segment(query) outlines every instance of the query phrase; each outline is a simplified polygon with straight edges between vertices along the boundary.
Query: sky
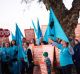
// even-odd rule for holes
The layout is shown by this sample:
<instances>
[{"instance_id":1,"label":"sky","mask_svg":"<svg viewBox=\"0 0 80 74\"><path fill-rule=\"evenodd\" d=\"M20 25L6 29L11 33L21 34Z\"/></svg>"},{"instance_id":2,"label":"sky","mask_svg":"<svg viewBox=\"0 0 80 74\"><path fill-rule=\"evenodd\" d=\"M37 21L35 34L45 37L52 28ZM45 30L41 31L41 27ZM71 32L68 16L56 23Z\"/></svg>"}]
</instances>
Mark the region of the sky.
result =
<instances>
[{"instance_id":1,"label":"sky","mask_svg":"<svg viewBox=\"0 0 80 74\"><path fill-rule=\"evenodd\" d=\"M12 30L13 35L15 32L15 24L17 23L19 26L22 32L23 33L24 33L24 29L26 29L33 28L32 23L32 19L34 22L36 26L37 23L37 18L39 18L40 24L41 25L47 25L48 24L49 12L48 10L47 12L45 5L41 2L40 4L36 2L38 0L35 0L30 3L26 5L27 4L23 1L22 3L21 0L0 0L0 28L5 28L3 29L8 28L11 32ZM63 0L64 3L67 8L70 9L72 5L71 5L73 0ZM80 23L80 19L79 17L79 21Z\"/></svg>"}]
</instances>

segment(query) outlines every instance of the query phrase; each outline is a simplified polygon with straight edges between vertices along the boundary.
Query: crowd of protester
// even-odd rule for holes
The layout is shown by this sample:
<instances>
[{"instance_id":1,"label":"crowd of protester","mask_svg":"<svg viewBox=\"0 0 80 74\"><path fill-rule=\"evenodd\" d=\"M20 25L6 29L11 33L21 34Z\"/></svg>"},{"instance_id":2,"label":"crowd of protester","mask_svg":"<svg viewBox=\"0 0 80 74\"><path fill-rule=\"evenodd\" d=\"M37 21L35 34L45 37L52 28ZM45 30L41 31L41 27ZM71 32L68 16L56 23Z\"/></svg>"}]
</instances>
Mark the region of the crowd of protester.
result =
<instances>
[{"instance_id":1,"label":"crowd of protester","mask_svg":"<svg viewBox=\"0 0 80 74\"><path fill-rule=\"evenodd\" d=\"M17 45L15 40L12 40L10 44L10 42L6 42L1 45L0 50L0 72L1 70L0 74L25 74L25 73L29 74L33 74L33 67L34 65L32 56L31 49L29 47L29 43L28 42L24 42L23 41L22 46Z\"/></svg>"},{"instance_id":2,"label":"crowd of protester","mask_svg":"<svg viewBox=\"0 0 80 74\"><path fill-rule=\"evenodd\" d=\"M0 46L0 74L26 74L24 73L29 74L33 74L34 65L32 53L30 48L29 47L29 43L27 40L26 42L24 38L23 41L22 45L17 45L16 41L14 40L13 40L10 42L1 43L3 44ZM70 39L70 42L67 42L63 40L58 39L55 41L51 38L49 38L48 42L43 41L41 37L40 44L37 44L39 45L50 44L53 46L56 46L60 51L59 57L60 65L62 72L62 74L72 74L72 70L73 66L75 66L76 72L78 74L80 74L80 42L76 39ZM48 74L51 74L51 62L49 58L48 57L48 52L44 52L43 55L45 58L44 62L46 62L46 63ZM34 45L38 45L36 44L36 43L34 39L30 42L33 43Z\"/></svg>"}]
</instances>

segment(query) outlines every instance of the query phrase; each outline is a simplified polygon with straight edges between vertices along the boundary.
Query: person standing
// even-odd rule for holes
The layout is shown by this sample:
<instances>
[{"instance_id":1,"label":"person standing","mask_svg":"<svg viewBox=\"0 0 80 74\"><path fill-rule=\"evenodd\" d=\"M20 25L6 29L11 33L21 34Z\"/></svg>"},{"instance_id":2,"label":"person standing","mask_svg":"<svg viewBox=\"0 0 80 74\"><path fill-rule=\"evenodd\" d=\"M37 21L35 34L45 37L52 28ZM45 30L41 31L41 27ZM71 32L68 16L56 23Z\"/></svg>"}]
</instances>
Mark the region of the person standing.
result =
<instances>
[{"instance_id":1,"label":"person standing","mask_svg":"<svg viewBox=\"0 0 80 74\"><path fill-rule=\"evenodd\" d=\"M21 66L22 68L21 68L21 74L25 74L25 72L28 74L28 66L29 66L29 63L28 63L28 57L27 57L27 45L26 45L26 42L23 42L23 46L22 46L22 58L21 58ZM25 71L26 70L26 71Z\"/></svg>"},{"instance_id":2,"label":"person standing","mask_svg":"<svg viewBox=\"0 0 80 74\"><path fill-rule=\"evenodd\" d=\"M9 42L5 42L4 46L5 45L6 46L2 48L1 55L2 64L1 65L2 70L2 74L10 74L10 52L11 48L10 47L10 43Z\"/></svg>"},{"instance_id":3,"label":"person standing","mask_svg":"<svg viewBox=\"0 0 80 74\"><path fill-rule=\"evenodd\" d=\"M28 73L26 74L33 74L33 70L34 64L32 54L31 49L29 47L29 43L27 42L23 44L27 45L26 46L27 53L28 63Z\"/></svg>"},{"instance_id":4,"label":"person standing","mask_svg":"<svg viewBox=\"0 0 80 74\"><path fill-rule=\"evenodd\" d=\"M74 52L73 59L76 70L77 74L80 74L80 43L76 38L75 41L75 45L73 49L74 49Z\"/></svg>"},{"instance_id":5,"label":"person standing","mask_svg":"<svg viewBox=\"0 0 80 74\"><path fill-rule=\"evenodd\" d=\"M48 56L48 52L44 52L43 55L45 57L44 62L46 63L48 74L51 74L51 62L49 57Z\"/></svg>"},{"instance_id":6,"label":"person standing","mask_svg":"<svg viewBox=\"0 0 80 74\"><path fill-rule=\"evenodd\" d=\"M18 58L18 45L17 47L16 42L17 41L13 40L11 42L11 51L10 49L11 53L11 74L19 74L19 68L18 63L19 65ZM17 68L17 69L16 70L16 68Z\"/></svg>"},{"instance_id":7,"label":"person standing","mask_svg":"<svg viewBox=\"0 0 80 74\"><path fill-rule=\"evenodd\" d=\"M60 48L60 52L59 57L61 69L63 74L72 74L72 70L73 64L72 56L74 53L73 49L69 44L69 43L62 40L63 41L59 41L61 42L59 43L52 41L51 40L52 45L58 47L59 50Z\"/></svg>"}]
</instances>

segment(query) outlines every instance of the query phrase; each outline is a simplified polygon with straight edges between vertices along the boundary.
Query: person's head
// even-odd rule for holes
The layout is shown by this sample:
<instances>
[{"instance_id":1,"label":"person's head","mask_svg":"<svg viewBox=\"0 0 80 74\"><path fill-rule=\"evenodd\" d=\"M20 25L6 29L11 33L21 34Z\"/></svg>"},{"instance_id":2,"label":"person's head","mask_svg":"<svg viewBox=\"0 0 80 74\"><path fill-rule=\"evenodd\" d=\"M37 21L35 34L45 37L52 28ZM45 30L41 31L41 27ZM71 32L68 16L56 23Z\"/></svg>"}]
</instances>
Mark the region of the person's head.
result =
<instances>
[{"instance_id":1,"label":"person's head","mask_svg":"<svg viewBox=\"0 0 80 74\"><path fill-rule=\"evenodd\" d=\"M5 42L5 44L4 44L6 48L10 47L10 43L9 42Z\"/></svg>"},{"instance_id":2,"label":"person's head","mask_svg":"<svg viewBox=\"0 0 80 74\"><path fill-rule=\"evenodd\" d=\"M68 47L69 43L62 40L61 43L63 46L64 47Z\"/></svg>"},{"instance_id":3,"label":"person's head","mask_svg":"<svg viewBox=\"0 0 80 74\"><path fill-rule=\"evenodd\" d=\"M44 57L48 57L48 52L44 52L43 55Z\"/></svg>"},{"instance_id":4,"label":"person's head","mask_svg":"<svg viewBox=\"0 0 80 74\"><path fill-rule=\"evenodd\" d=\"M40 43L44 42L43 41L43 37L40 37Z\"/></svg>"},{"instance_id":5,"label":"person's head","mask_svg":"<svg viewBox=\"0 0 80 74\"><path fill-rule=\"evenodd\" d=\"M26 42L26 38L24 36L22 40L23 43Z\"/></svg>"},{"instance_id":6,"label":"person's head","mask_svg":"<svg viewBox=\"0 0 80 74\"><path fill-rule=\"evenodd\" d=\"M28 42L24 42L23 45L24 48L28 48L29 47L29 43Z\"/></svg>"},{"instance_id":7,"label":"person's head","mask_svg":"<svg viewBox=\"0 0 80 74\"><path fill-rule=\"evenodd\" d=\"M29 42L32 44L36 45L36 41L37 40L33 39Z\"/></svg>"},{"instance_id":8,"label":"person's head","mask_svg":"<svg viewBox=\"0 0 80 74\"><path fill-rule=\"evenodd\" d=\"M11 42L11 46L16 45L16 40L12 40Z\"/></svg>"}]
</instances>

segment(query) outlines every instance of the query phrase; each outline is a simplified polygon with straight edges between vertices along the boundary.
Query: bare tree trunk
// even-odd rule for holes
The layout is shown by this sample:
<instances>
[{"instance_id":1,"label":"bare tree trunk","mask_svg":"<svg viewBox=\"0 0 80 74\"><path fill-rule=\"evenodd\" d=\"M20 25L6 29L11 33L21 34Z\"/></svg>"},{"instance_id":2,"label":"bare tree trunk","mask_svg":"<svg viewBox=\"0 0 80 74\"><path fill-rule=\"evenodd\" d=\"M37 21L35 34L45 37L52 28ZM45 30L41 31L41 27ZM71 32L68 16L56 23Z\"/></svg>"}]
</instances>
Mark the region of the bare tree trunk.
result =
<instances>
[{"instance_id":1,"label":"bare tree trunk","mask_svg":"<svg viewBox=\"0 0 80 74\"><path fill-rule=\"evenodd\" d=\"M61 24L64 30L68 37L75 37L75 29L78 23L79 14L80 6L80 0L74 0L72 4L72 8L69 10L67 10L62 1L63 0L48 0L48 1L43 4L47 5L47 2L48 2L48 6L45 6L48 8L51 7L53 8L54 12L56 15L56 16Z\"/></svg>"}]
</instances>

